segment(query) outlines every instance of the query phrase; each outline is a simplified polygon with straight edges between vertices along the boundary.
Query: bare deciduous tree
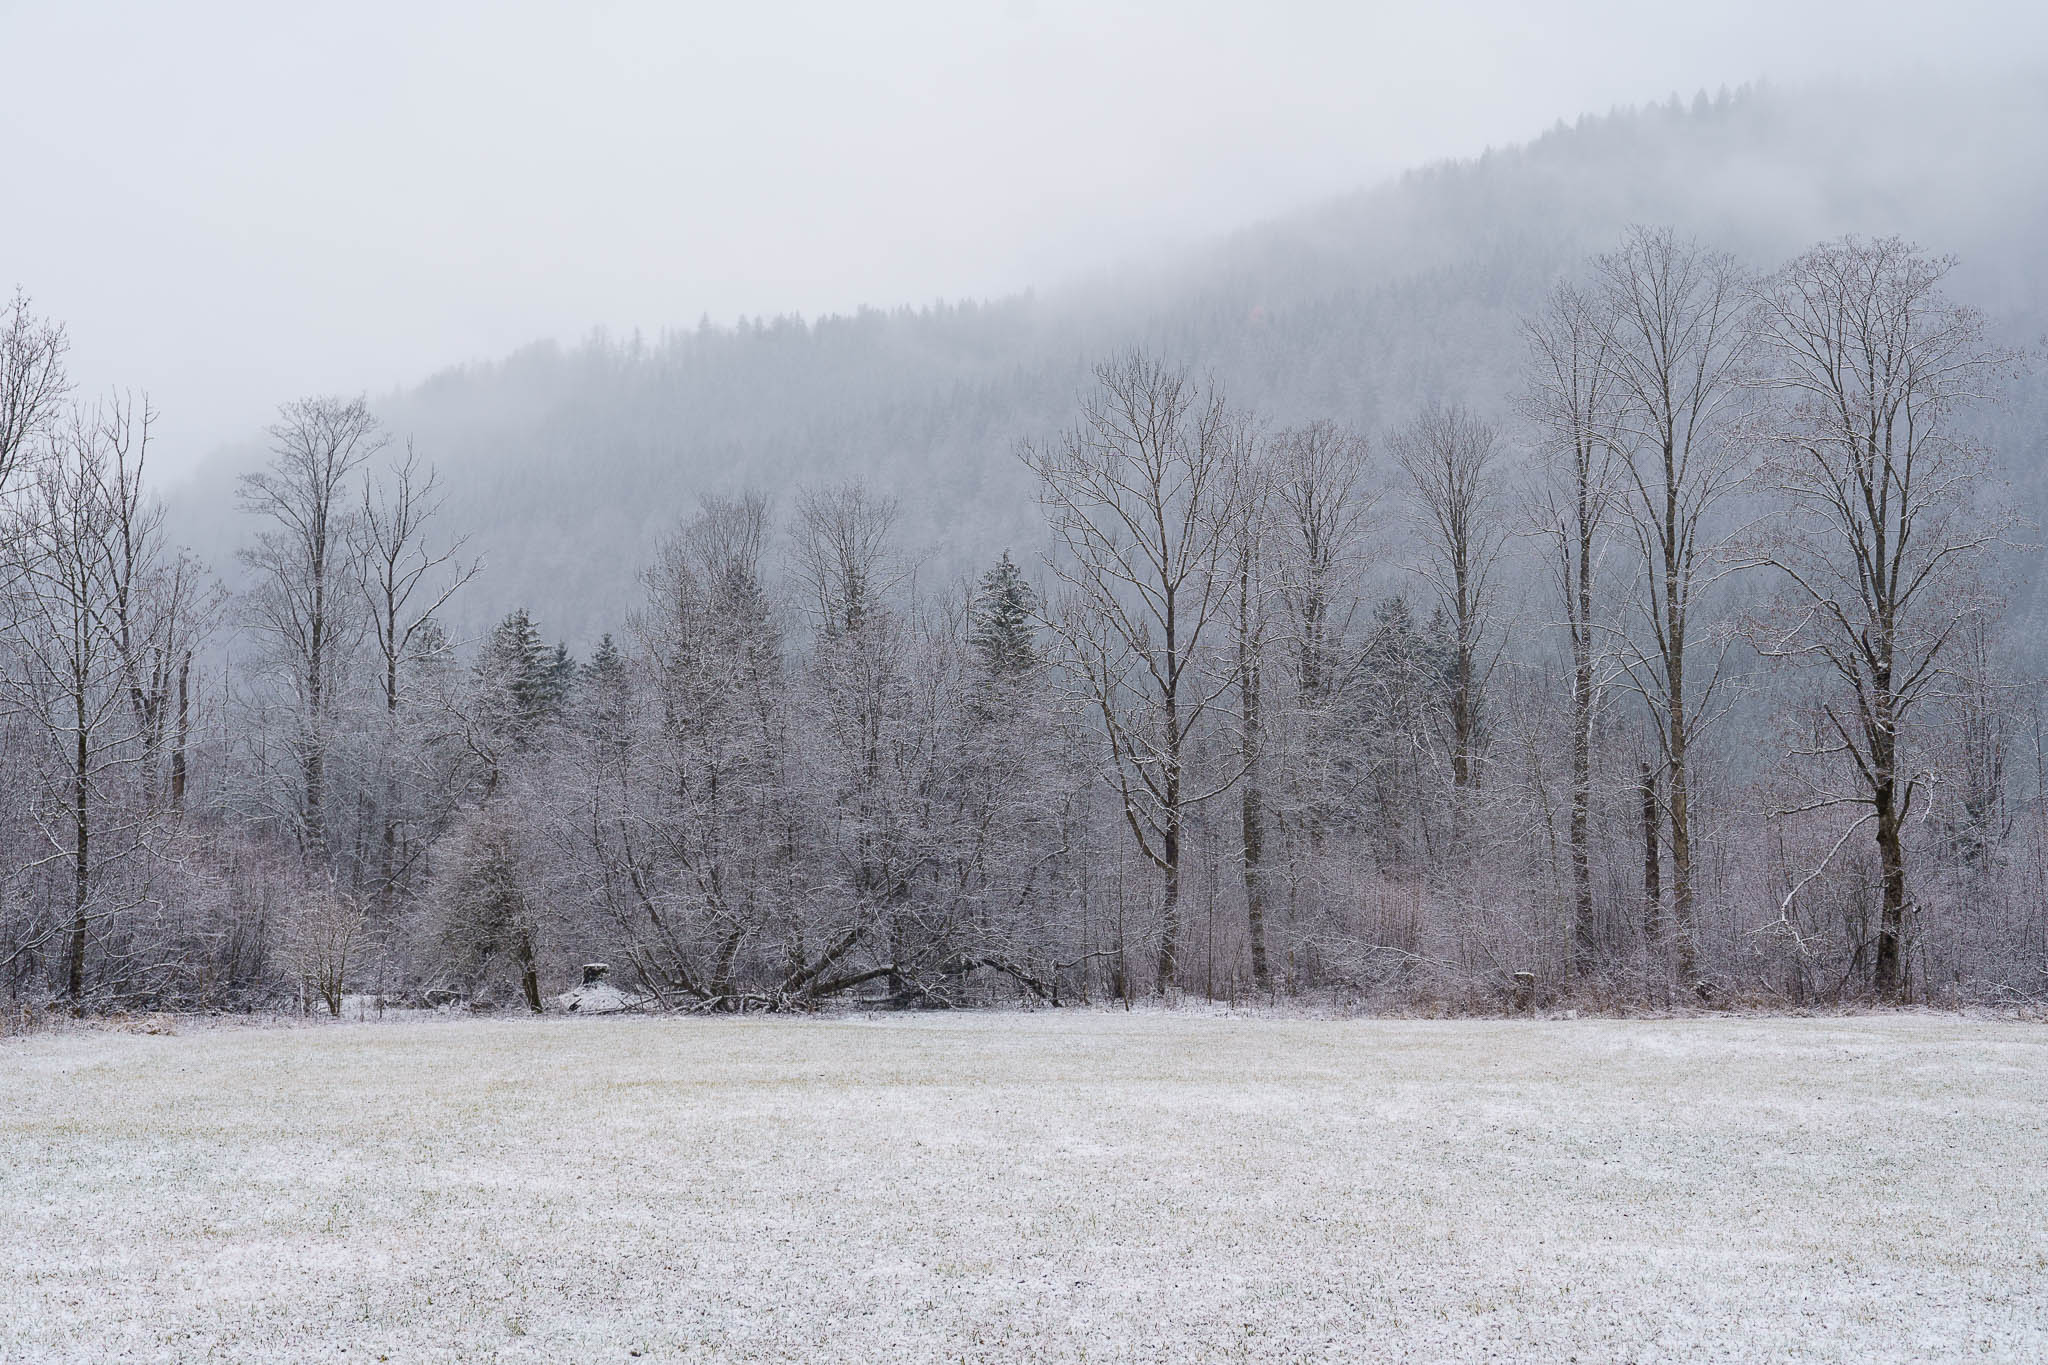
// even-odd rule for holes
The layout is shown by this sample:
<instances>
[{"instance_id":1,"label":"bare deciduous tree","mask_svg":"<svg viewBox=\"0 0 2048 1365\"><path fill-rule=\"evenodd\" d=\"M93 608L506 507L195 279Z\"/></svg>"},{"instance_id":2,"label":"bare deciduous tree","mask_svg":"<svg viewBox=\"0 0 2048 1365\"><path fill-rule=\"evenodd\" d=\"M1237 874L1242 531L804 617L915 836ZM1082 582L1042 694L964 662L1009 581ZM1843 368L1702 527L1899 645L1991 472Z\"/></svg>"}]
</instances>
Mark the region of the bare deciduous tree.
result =
<instances>
[{"instance_id":1,"label":"bare deciduous tree","mask_svg":"<svg viewBox=\"0 0 2048 1365\"><path fill-rule=\"evenodd\" d=\"M17 557L11 568L19 586L6 621L16 663L1 676L17 708L35 721L49 764L38 814L48 861L61 861L70 874L63 975L64 993L75 1002L84 996L88 932L100 913L98 872L133 849L132 824L117 834L107 828L106 814L119 806L118 777L138 761L136 722L128 703L114 615L114 505L110 495L106 450L96 416L79 412L55 439L50 457L38 463L32 499L8 541Z\"/></svg>"},{"instance_id":2,"label":"bare deciduous tree","mask_svg":"<svg viewBox=\"0 0 2048 1365\"><path fill-rule=\"evenodd\" d=\"M1604 348L1615 404L1615 438L1624 460L1630 525L1642 557L1640 618L1648 639L1636 641L1624 659L1632 683L1645 699L1662 752L1670 830L1671 886L1678 973L1689 984L1699 983L1689 749L1713 714L1713 694L1721 678L1717 662L1700 678L1694 616L1700 596L1721 569L1714 513L1747 475L1746 451L1739 428L1750 343L1747 329L1746 278L1731 257L1680 239L1670 229L1630 229L1619 249L1595 261L1599 305L1608 327Z\"/></svg>"},{"instance_id":3,"label":"bare deciduous tree","mask_svg":"<svg viewBox=\"0 0 2048 1365\"><path fill-rule=\"evenodd\" d=\"M1239 692L1240 847L1248 939L1254 987L1264 993L1272 989L1267 937L1266 796L1263 768L1265 738L1263 676L1273 628L1274 486L1275 470L1265 461L1257 433L1250 422L1238 421L1229 430L1242 487L1235 531L1235 601L1230 606ZM1327 634L1326 621L1317 624Z\"/></svg>"},{"instance_id":4,"label":"bare deciduous tree","mask_svg":"<svg viewBox=\"0 0 2048 1365\"><path fill-rule=\"evenodd\" d=\"M803 490L796 503L796 557L798 569L808 589L821 632L830 638L857 633L904 574L889 555L889 540L898 516L896 500L877 496L857 482L833 486Z\"/></svg>"},{"instance_id":5,"label":"bare deciduous tree","mask_svg":"<svg viewBox=\"0 0 2048 1365\"><path fill-rule=\"evenodd\" d=\"M1922 255L1899 239L1844 239L1812 248L1764 283L1757 322L1768 362L1763 381L1777 399L1766 479L1784 504L1756 551L1789 585L1793 601L1782 615L1755 632L1766 655L1819 661L1836 675L1835 698L1822 703L1825 739L1814 755L1846 758L1851 792L1816 786L1814 805L1867 805L1879 856L1882 901L1870 980L1883 998L1903 997L1910 893L1903 830L1925 775L1911 767L1912 721L1948 675L1947 658L1992 607L1978 576L1982 558L2013 522L1991 499L1989 453L1958 422L1967 405L1986 397L2012 357L1988 343L1980 314L1947 300L1940 288L1952 262Z\"/></svg>"},{"instance_id":6,"label":"bare deciduous tree","mask_svg":"<svg viewBox=\"0 0 2048 1365\"><path fill-rule=\"evenodd\" d=\"M1428 551L1428 562L1417 569L1431 585L1450 628L1449 691L1450 751L1453 785L1462 793L1479 785L1476 767L1486 678L1491 662L1486 653L1495 632L1496 572L1506 540L1506 524L1497 514L1496 431L1460 407L1428 409L1393 438L1394 457L1408 475L1419 512L1418 524Z\"/></svg>"},{"instance_id":7,"label":"bare deciduous tree","mask_svg":"<svg viewBox=\"0 0 2048 1365\"><path fill-rule=\"evenodd\" d=\"M145 395L139 402L123 394L104 403L96 416L110 516L108 558L111 621L127 694L142 740L142 768L148 801L167 800L172 811L182 809L187 778L187 750L191 719L190 673L195 656L215 627L226 593L191 555L167 546L162 503L145 487L151 432L156 414Z\"/></svg>"},{"instance_id":8,"label":"bare deciduous tree","mask_svg":"<svg viewBox=\"0 0 2048 1365\"><path fill-rule=\"evenodd\" d=\"M250 627L266 641L293 697L296 729L292 742L299 778L294 813L307 854L323 864L328 854L327 775L330 718L339 668L355 642L358 621L350 588L356 586L352 563L350 482L357 471L386 444L386 437L363 399L307 398L285 404L271 429L272 459L266 470L241 476L239 505L269 525L241 555L256 581L250 599Z\"/></svg>"},{"instance_id":9,"label":"bare deciduous tree","mask_svg":"<svg viewBox=\"0 0 2048 1365\"><path fill-rule=\"evenodd\" d=\"M1297 689L1310 704L1334 687L1344 666L1343 647L1357 605L1358 581L1366 565L1360 550L1361 536L1378 501L1378 493L1366 483L1370 447L1361 435L1327 420L1278 432L1272 442L1272 496L1278 508L1282 550L1278 588L1287 606Z\"/></svg>"},{"instance_id":10,"label":"bare deciduous tree","mask_svg":"<svg viewBox=\"0 0 2048 1365\"><path fill-rule=\"evenodd\" d=\"M1099 366L1078 426L1048 445L1025 445L1021 457L1040 478L1040 495L1064 553L1051 561L1052 570L1071 590L1048 619L1081 694L1101 719L1110 752L1106 774L1137 847L1159 872L1162 886L1158 986L1173 986L1178 972L1183 841L1188 810L1230 788L1237 775L1191 791L1186 759L1190 739L1237 682L1235 667L1215 665L1212 632L1223 624L1235 586L1229 564L1245 490L1235 419L1218 391L1135 351Z\"/></svg>"},{"instance_id":11,"label":"bare deciduous tree","mask_svg":"<svg viewBox=\"0 0 2048 1365\"><path fill-rule=\"evenodd\" d=\"M403 458L393 463L387 480L366 480L359 509L349 528L350 550L380 674L383 726L380 760L382 784L376 902L386 918L402 870L398 852L402 825L398 779L401 682L405 668L427 648L445 648L445 636L437 627L437 614L481 569L480 561L463 564L457 558L467 537L439 545L429 543L429 525L442 508L443 496L435 469L421 461L408 440Z\"/></svg>"},{"instance_id":12,"label":"bare deciduous tree","mask_svg":"<svg viewBox=\"0 0 2048 1365\"><path fill-rule=\"evenodd\" d=\"M370 920L363 905L330 886L322 884L299 888L285 930L281 954L288 969L296 976L302 989L319 998L331 1017L339 1018L352 975L366 948Z\"/></svg>"},{"instance_id":13,"label":"bare deciduous tree","mask_svg":"<svg viewBox=\"0 0 2048 1365\"><path fill-rule=\"evenodd\" d=\"M1614 411L1607 347L1613 328L1596 298L1567 283L1554 288L1540 315L1523 326L1529 353L1529 381L1523 411L1541 439L1542 468L1528 507L1536 532L1545 539L1570 642L1572 667L1571 706L1572 779L1568 836L1572 879L1572 969L1581 975L1595 970L1598 948L1591 864L1592 739L1597 705L1596 657L1601 643L1595 636L1596 584L1604 555L1608 519L1618 488L1613 467Z\"/></svg>"},{"instance_id":14,"label":"bare deciduous tree","mask_svg":"<svg viewBox=\"0 0 2048 1365\"><path fill-rule=\"evenodd\" d=\"M24 461L36 453L39 439L51 431L71 386L64 366L70 343L64 327L33 314L28 296L18 288L10 301L0 309L0 496L13 489Z\"/></svg>"}]
</instances>

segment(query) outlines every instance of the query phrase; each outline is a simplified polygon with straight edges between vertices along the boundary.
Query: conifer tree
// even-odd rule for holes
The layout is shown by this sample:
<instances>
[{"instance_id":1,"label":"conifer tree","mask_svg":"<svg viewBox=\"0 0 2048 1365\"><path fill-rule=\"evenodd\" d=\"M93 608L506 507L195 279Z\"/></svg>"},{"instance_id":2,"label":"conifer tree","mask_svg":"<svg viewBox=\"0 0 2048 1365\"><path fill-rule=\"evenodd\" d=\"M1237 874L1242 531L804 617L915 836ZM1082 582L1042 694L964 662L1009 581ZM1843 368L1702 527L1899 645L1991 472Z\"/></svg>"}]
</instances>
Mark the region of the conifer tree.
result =
<instances>
[{"instance_id":1,"label":"conifer tree","mask_svg":"<svg viewBox=\"0 0 2048 1365\"><path fill-rule=\"evenodd\" d=\"M630 743L628 726L631 701L631 686L626 659L608 631L600 639L589 661L578 669L579 712L589 733L602 744L615 750Z\"/></svg>"},{"instance_id":2,"label":"conifer tree","mask_svg":"<svg viewBox=\"0 0 2048 1365\"><path fill-rule=\"evenodd\" d=\"M492 632L477 667L479 684L486 695L485 707L493 714L494 728L516 748L526 748L540 729L560 717L574 678L575 665L563 645L548 646L526 608L519 608L508 614Z\"/></svg>"},{"instance_id":3,"label":"conifer tree","mask_svg":"<svg viewBox=\"0 0 2048 1365\"><path fill-rule=\"evenodd\" d=\"M1033 618L1038 607L1038 597L1005 550L997 563L983 575L974 597L970 638L988 675L999 680L1013 679L1032 671L1039 662Z\"/></svg>"}]
</instances>

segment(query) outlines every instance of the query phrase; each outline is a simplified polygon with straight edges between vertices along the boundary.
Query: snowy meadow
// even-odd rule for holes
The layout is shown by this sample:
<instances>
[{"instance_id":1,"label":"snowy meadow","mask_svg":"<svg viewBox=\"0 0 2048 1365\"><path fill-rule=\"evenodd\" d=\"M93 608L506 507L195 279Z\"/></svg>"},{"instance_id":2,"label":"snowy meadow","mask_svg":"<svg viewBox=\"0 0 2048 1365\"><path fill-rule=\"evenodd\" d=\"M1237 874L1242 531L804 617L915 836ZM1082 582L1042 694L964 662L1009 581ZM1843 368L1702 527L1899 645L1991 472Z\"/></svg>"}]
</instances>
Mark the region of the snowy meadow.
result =
<instances>
[{"instance_id":1,"label":"snowy meadow","mask_svg":"<svg viewBox=\"0 0 2048 1365\"><path fill-rule=\"evenodd\" d=\"M1169 1011L809 1019L437 1021L277 1028L187 1026L174 1037L83 1030L0 1042L0 1358L90 1360L1325 1360L2038 1360L2048 1356L2048 1032L2038 1025L1944 1016L1509 1022L1279 1020Z\"/></svg>"}]
</instances>

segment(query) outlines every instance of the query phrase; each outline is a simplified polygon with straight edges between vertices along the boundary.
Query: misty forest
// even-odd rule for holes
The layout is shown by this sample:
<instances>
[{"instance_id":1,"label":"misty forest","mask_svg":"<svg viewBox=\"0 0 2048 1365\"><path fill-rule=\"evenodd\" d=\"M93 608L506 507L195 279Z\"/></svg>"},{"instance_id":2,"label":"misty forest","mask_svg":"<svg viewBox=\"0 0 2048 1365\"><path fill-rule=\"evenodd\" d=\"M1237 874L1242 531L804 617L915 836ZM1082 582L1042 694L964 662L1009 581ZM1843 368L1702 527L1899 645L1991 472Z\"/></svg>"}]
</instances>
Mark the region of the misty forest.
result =
<instances>
[{"instance_id":1,"label":"misty forest","mask_svg":"<svg viewBox=\"0 0 2048 1365\"><path fill-rule=\"evenodd\" d=\"M607 965L615 999L660 1012L1134 1003L1152 997L1468 1011L2039 1002L2048 996L2048 763L2042 740L2040 597L2043 167L2009 165L2006 220L1962 219L1857 158L1905 114L1765 86L1585 119L1522 147L1437 167L1121 280L1001 300L541 346L385 396L308 394L185 483L158 487L149 394L86 392L66 371L72 336L24 284L0 316L0 686L0 970L14 1011L543 1009ZM1804 168L1821 188L1796 212L1728 198L1724 186Z\"/></svg>"}]
</instances>

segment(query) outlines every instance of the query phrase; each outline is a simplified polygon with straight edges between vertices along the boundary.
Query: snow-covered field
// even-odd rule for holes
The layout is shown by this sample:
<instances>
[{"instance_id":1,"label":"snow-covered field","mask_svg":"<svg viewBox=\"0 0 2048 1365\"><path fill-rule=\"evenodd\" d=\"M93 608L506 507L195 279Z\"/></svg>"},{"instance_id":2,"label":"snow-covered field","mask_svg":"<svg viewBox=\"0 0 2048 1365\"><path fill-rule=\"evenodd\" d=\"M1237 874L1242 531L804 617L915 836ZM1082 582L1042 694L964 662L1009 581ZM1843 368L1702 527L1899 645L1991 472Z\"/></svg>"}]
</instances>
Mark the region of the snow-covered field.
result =
<instances>
[{"instance_id":1,"label":"snow-covered field","mask_svg":"<svg viewBox=\"0 0 2048 1365\"><path fill-rule=\"evenodd\" d=\"M1471 1360L2048 1360L2048 1027L1933 1017L1514 1022L1315 1021L1082 1012L856 1020L520 1020L189 1030L172 1037L86 1031L0 1043L0 1355L11 1360Z\"/></svg>"}]
</instances>

